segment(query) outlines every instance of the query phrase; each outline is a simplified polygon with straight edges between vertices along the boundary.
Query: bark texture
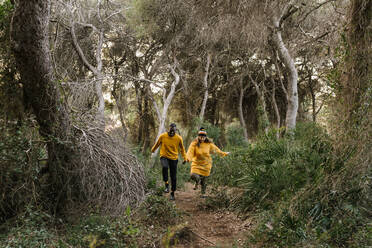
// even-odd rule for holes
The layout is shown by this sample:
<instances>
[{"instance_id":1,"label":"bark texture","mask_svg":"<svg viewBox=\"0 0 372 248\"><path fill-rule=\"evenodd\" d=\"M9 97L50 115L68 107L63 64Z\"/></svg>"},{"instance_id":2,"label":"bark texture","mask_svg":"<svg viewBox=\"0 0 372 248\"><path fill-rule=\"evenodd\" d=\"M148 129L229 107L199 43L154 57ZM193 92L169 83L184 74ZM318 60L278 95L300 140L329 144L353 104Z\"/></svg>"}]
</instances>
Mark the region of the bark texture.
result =
<instances>
[{"instance_id":1,"label":"bark texture","mask_svg":"<svg viewBox=\"0 0 372 248\"><path fill-rule=\"evenodd\" d=\"M284 19L290 15L295 12L291 12L291 5L289 4L283 12L280 17L272 16L273 34L273 39L275 46L280 58L288 71L287 97L288 103L287 102L286 123L286 129L290 130L295 128L298 109L298 91L297 87L298 79L298 73L294 61L289 52L283 40L281 30Z\"/></svg>"},{"instance_id":2,"label":"bark texture","mask_svg":"<svg viewBox=\"0 0 372 248\"><path fill-rule=\"evenodd\" d=\"M248 136L247 127L245 121L243 110L243 101L245 92L248 88L249 84L243 86L244 75L243 74L239 81L240 82L239 101L238 107L239 119L241 125L243 130L244 138L247 141L249 141Z\"/></svg>"},{"instance_id":3,"label":"bark texture","mask_svg":"<svg viewBox=\"0 0 372 248\"><path fill-rule=\"evenodd\" d=\"M205 72L203 80L204 94L200 112L199 117L201 120L202 121L203 121L205 113L205 111L207 103L209 93L208 92L208 81L209 69L211 61L211 55L210 52L207 56L207 63L205 68Z\"/></svg>"},{"instance_id":4,"label":"bark texture","mask_svg":"<svg viewBox=\"0 0 372 248\"><path fill-rule=\"evenodd\" d=\"M347 36L348 52L345 60L346 66L342 80L343 84L342 87L343 105L345 109L347 123L352 126L355 123L360 123L360 120L364 118L367 108L368 97L370 97L368 90L371 86L372 76L371 67L372 61L371 57L372 51L371 46L372 36L371 32L372 24L372 0L352 0L349 15L349 27Z\"/></svg>"},{"instance_id":5,"label":"bark texture","mask_svg":"<svg viewBox=\"0 0 372 248\"><path fill-rule=\"evenodd\" d=\"M19 0L12 21L12 46L15 56L16 62L26 94L40 127L40 134L44 137L47 142L48 154L48 166L50 174L50 188L48 188L49 199L55 211L62 203L61 199L64 199L63 187L66 181L65 170L70 163L75 153L70 149L71 145L67 143L70 125L68 115L61 101L58 86L54 78L50 59L49 48L48 29L50 1L44 0Z\"/></svg>"}]
</instances>

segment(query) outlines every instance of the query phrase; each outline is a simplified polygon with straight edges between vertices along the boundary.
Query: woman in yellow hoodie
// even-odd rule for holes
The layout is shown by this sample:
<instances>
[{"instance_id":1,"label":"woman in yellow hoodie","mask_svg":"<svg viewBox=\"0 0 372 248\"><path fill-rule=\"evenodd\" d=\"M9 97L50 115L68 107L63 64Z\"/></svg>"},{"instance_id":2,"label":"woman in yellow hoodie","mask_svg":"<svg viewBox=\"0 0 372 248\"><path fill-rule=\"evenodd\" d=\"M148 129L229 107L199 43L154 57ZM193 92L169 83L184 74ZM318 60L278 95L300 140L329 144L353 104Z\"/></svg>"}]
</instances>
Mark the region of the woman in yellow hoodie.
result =
<instances>
[{"instance_id":1,"label":"woman in yellow hoodie","mask_svg":"<svg viewBox=\"0 0 372 248\"><path fill-rule=\"evenodd\" d=\"M203 198L206 190L206 180L210 173L212 166L212 161L211 154L216 153L223 157L229 154L229 152L224 152L219 149L212 141L208 139L207 134L204 128L200 128L199 133L198 131L198 136L190 145L187 152L186 159L187 162L192 162L191 167L191 177L195 182L195 190L197 189L199 182L201 186L201 192Z\"/></svg>"}]
</instances>

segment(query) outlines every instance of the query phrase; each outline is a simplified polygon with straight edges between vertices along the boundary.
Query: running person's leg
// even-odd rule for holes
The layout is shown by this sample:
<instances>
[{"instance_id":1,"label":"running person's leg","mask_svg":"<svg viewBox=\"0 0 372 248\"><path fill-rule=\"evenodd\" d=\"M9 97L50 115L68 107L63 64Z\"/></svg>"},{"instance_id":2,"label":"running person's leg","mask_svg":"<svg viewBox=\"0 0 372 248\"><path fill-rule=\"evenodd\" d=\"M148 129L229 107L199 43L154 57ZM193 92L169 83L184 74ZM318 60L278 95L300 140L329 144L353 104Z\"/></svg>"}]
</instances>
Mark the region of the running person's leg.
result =
<instances>
[{"instance_id":1,"label":"running person's leg","mask_svg":"<svg viewBox=\"0 0 372 248\"><path fill-rule=\"evenodd\" d=\"M171 190L172 192L176 191L177 181L177 166L178 160L169 160L170 175L171 179Z\"/></svg>"},{"instance_id":2,"label":"running person's leg","mask_svg":"<svg viewBox=\"0 0 372 248\"><path fill-rule=\"evenodd\" d=\"M195 181L194 191L195 190L198 188L198 185L200 181L200 175L196 174L197 173L192 173L191 175L191 179Z\"/></svg>"},{"instance_id":3,"label":"running person's leg","mask_svg":"<svg viewBox=\"0 0 372 248\"><path fill-rule=\"evenodd\" d=\"M205 176L200 176L201 180L200 178L201 189L201 193L203 196L206 192L207 184L206 185L207 177Z\"/></svg>"},{"instance_id":4,"label":"running person's leg","mask_svg":"<svg viewBox=\"0 0 372 248\"><path fill-rule=\"evenodd\" d=\"M169 164L169 159L162 157L160 159L162 167L162 172L163 180L165 184L165 188L164 192L168 193L169 192L169 188L168 173L168 168L170 167Z\"/></svg>"}]
</instances>

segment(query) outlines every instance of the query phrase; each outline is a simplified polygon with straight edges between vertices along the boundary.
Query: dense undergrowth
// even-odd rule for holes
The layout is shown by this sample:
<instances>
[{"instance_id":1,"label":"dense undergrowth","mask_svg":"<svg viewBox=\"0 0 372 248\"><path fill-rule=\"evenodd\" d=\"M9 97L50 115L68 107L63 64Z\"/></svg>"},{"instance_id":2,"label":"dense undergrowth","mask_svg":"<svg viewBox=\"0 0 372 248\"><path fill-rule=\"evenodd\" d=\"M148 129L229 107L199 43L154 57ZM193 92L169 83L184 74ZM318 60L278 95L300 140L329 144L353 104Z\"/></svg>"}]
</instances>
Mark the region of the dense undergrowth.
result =
<instances>
[{"instance_id":1,"label":"dense undergrowth","mask_svg":"<svg viewBox=\"0 0 372 248\"><path fill-rule=\"evenodd\" d=\"M24 248L59 247L59 248L76 247L102 248L121 247L159 247L163 236L167 235L168 227L179 223L182 219L182 215L169 200L161 196L152 195L146 199L138 209L132 211L129 207L122 215L113 217L101 215L93 210L85 214L71 214L68 218L63 220L53 217L46 212L31 206L26 208L15 219L2 224L2 234L0 234L0 247L9 248L17 247Z\"/></svg>"},{"instance_id":2,"label":"dense undergrowth","mask_svg":"<svg viewBox=\"0 0 372 248\"><path fill-rule=\"evenodd\" d=\"M244 192L238 200L228 202L229 207L255 216L256 225L252 235L247 242L247 247L253 244L260 247L368 247L372 245L372 223L370 207L371 181L371 172L356 165L351 154L350 148L335 151L334 144L331 139L323 129L311 123L298 124L293 135L277 139L274 133L259 137L256 143L239 149L235 149L230 157L222 159L216 157L212 181L216 186L225 185L242 188ZM217 191L217 195L221 200L221 192ZM230 199L225 196L225 203Z\"/></svg>"},{"instance_id":3,"label":"dense undergrowth","mask_svg":"<svg viewBox=\"0 0 372 248\"><path fill-rule=\"evenodd\" d=\"M205 202L205 206L211 209L222 208L230 208L254 219L254 226L251 234L247 238L246 247L335 247L369 247L372 243L371 198L371 172L359 165L355 165L357 152L353 149L335 149L334 142L324 129L311 123L303 123L298 125L292 136L287 136L277 139L274 132L258 137L255 143L247 144L242 140L241 131L238 127L229 128L226 135L228 142L222 149L231 152L230 156L222 158L214 157L214 165L208 182L211 195ZM144 247L148 245L158 245L170 226L178 225L183 216L168 199L162 196L161 169L158 161L153 167L149 166L149 156L142 157L142 162L146 165L147 189L147 200L137 209L129 209L119 217L101 216L99 210L93 208L82 215L80 211L73 212L64 219L55 218L42 208L41 200L32 187L44 187L40 172L45 154L45 149L40 142L29 142L36 139L37 135L21 127L11 132L2 132L2 174L1 223L0 247ZM178 176L178 187L182 189L184 182L189 180L189 165L179 163ZM239 194L229 195L225 188L236 189ZM9 161L13 161L11 166L5 166Z\"/></svg>"},{"instance_id":4,"label":"dense undergrowth","mask_svg":"<svg viewBox=\"0 0 372 248\"><path fill-rule=\"evenodd\" d=\"M370 203L371 186L370 182L371 172L354 165L355 150L335 151L333 141L322 128L311 123L298 124L292 136L287 136L277 139L274 132L258 137L255 143L247 144L242 140L239 128L233 127L227 134L228 145L222 149L231 152L230 156L222 158L214 157L214 166L209 180L211 197L206 200L206 206L212 208L229 208L254 217L256 223L251 236L247 240L246 246L271 247L367 247L372 245L372 231ZM1 202L2 218L0 247L141 247L147 243L157 245L169 226L176 225L182 216L168 200L161 195L162 190L160 165L156 163L154 167L146 166L147 186L147 200L136 210L129 210L118 217L101 216L95 209L84 215L72 214L65 219L57 219L42 209L39 198L33 194L32 185L41 187L42 181L39 173L43 166L38 163L43 159L45 150L40 143L30 143L33 134L21 128L11 134L2 131L2 163L13 161L13 166L2 166L2 195ZM189 178L189 166L179 163L178 178L179 189ZM238 189L241 193L232 197L225 192L226 187ZM149 158L143 157L142 162L148 164Z\"/></svg>"},{"instance_id":5,"label":"dense undergrowth","mask_svg":"<svg viewBox=\"0 0 372 248\"><path fill-rule=\"evenodd\" d=\"M41 192L48 190L48 182L44 178L43 170L46 160L46 149L45 144L37 133L37 127L32 126L32 119L21 125L16 124L12 127L8 125L0 130L0 242L0 247L12 248L47 247L131 247L158 246L162 236L168 231L168 226L176 224L181 220L182 215L169 200L160 195L163 189L161 184L157 182L161 175L159 166L147 169L147 184L148 198L137 208L132 210L128 207L126 212L119 215L111 216L103 215L98 207L92 206L76 206L65 211L63 216L53 216L53 212L48 209ZM186 175L187 168L180 168L180 175ZM180 176L180 184L184 177Z\"/></svg>"}]
</instances>

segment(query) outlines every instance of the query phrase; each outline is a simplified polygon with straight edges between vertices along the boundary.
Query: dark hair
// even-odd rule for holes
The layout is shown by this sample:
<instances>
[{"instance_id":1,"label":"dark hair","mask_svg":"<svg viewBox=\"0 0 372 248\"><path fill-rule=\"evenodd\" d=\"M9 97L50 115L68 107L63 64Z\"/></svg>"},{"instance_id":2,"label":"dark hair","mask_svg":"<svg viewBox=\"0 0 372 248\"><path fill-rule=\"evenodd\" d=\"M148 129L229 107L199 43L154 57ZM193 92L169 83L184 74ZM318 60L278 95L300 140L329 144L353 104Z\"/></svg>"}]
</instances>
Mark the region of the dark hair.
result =
<instances>
[{"instance_id":1,"label":"dark hair","mask_svg":"<svg viewBox=\"0 0 372 248\"><path fill-rule=\"evenodd\" d=\"M204 141L204 143L213 143L213 141L209 139L208 138L207 136ZM200 141L197 137L194 141L198 142L197 143L197 146L200 147L201 142Z\"/></svg>"}]
</instances>

